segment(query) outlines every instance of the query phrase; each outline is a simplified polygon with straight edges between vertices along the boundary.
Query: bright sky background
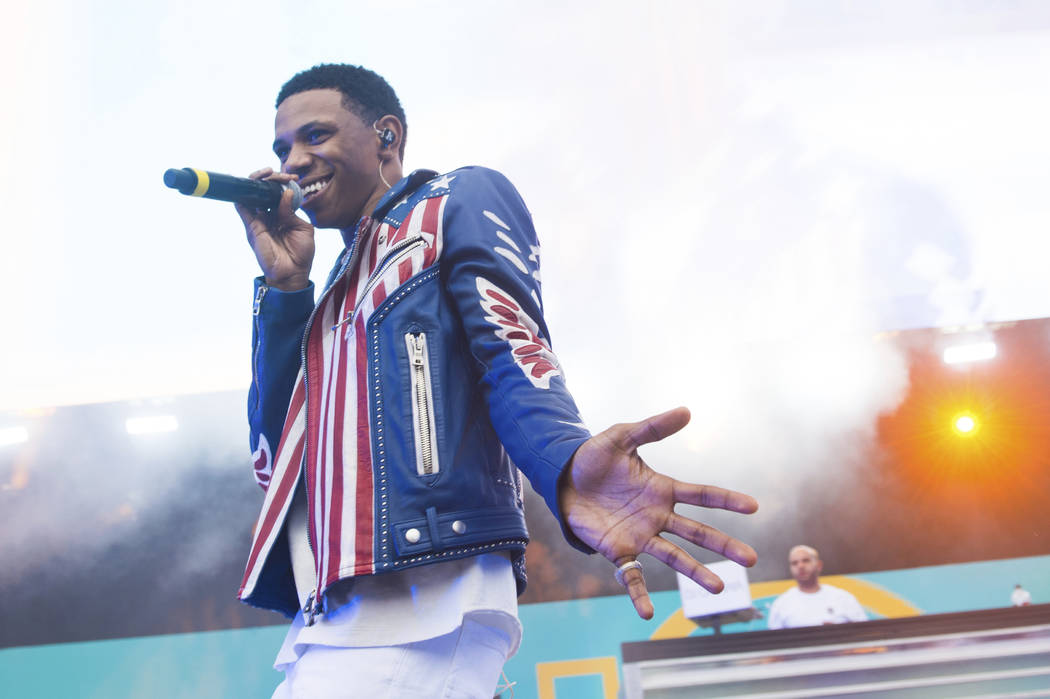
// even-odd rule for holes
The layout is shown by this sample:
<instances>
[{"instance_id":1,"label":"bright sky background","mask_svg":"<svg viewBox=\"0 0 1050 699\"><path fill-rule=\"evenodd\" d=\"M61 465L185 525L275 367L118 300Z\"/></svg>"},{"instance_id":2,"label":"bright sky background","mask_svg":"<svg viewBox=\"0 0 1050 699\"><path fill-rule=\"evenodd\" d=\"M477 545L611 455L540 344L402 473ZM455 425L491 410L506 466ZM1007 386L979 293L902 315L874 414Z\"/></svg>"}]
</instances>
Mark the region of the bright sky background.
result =
<instances>
[{"instance_id":1,"label":"bright sky background","mask_svg":"<svg viewBox=\"0 0 1050 699\"><path fill-rule=\"evenodd\" d=\"M544 248L544 295L554 343L585 416L594 428L684 403L695 411L687 443L714 454L740 444L742 420L764 425L771 445L783 430L827 433L864 424L899 398L905 379L899 359L869 337L876 330L1050 316L1050 91L1050 4L1042 2L791 1L719 2L455 2L351 3L196 0L164 4L123 0L89 3L45 0L7 8L1 131L8 160L0 183L7 220L0 265L6 340L0 356L0 408L13 409L242 388L249 382L251 280L258 271L232 206L183 197L161 184L165 168L189 166L242 175L270 163L274 96L285 78L320 61L359 62L386 76L403 100L409 128L406 169L483 164L506 172L530 205ZM338 233L322 230L314 277L323 279L338 249Z\"/></svg>"}]
</instances>

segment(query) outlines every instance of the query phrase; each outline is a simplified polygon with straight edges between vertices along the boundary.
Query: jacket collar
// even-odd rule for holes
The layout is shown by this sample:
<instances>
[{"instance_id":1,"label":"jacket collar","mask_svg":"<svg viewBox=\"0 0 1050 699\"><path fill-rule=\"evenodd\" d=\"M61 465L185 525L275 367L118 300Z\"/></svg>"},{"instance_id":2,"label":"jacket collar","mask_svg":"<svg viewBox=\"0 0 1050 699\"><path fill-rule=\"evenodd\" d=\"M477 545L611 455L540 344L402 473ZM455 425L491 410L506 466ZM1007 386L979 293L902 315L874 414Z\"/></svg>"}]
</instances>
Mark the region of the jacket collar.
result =
<instances>
[{"instance_id":1,"label":"jacket collar","mask_svg":"<svg viewBox=\"0 0 1050 699\"><path fill-rule=\"evenodd\" d=\"M372 220L382 220L394 205L406 196L413 192L426 182L438 175L436 171L425 169L417 169L394 184L380 200L371 216Z\"/></svg>"},{"instance_id":2,"label":"jacket collar","mask_svg":"<svg viewBox=\"0 0 1050 699\"><path fill-rule=\"evenodd\" d=\"M363 216L353 229L346 229L342 231L342 237L346 248L352 247L353 240L359 235L362 230L367 230L372 221L381 221L397 203L420 187L421 185L437 176L436 170L419 169L414 171L394 184L380 199L370 216Z\"/></svg>"}]
</instances>

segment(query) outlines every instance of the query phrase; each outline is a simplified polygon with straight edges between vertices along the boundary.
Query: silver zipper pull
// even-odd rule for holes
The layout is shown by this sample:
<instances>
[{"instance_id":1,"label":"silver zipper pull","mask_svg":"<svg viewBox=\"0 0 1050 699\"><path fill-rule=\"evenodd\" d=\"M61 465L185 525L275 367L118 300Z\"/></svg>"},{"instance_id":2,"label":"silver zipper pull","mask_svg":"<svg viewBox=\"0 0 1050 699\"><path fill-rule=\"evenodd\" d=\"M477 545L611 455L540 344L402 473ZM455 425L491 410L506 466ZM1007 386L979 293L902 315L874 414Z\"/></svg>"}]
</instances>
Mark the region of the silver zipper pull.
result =
<instances>
[{"instance_id":1,"label":"silver zipper pull","mask_svg":"<svg viewBox=\"0 0 1050 699\"><path fill-rule=\"evenodd\" d=\"M413 350L412 364L415 366L420 367L424 365L422 334L412 334Z\"/></svg>"},{"instance_id":2,"label":"silver zipper pull","mask_svg":"<svg viewBox=\"0 0 1050 699\"><path fill-rule=\"evenodd\" d=\"M260 312L260 308L262 300L268 290L269 287L260 284L256 294L253 305L253 316L258 316Z\"/></svg>"},{"instance_id":3,"label":"silver zipper pull","mask_svg":"<svg viewBox=\"0 0 1050 699\"><path fill-rule=\"evenodd\" d=\"M306 600L302 609L304 617L304 625L308 627L313 625L316 612L316 610L314 602L316 591L311 591Z\"/></svg>"}]
</instances>

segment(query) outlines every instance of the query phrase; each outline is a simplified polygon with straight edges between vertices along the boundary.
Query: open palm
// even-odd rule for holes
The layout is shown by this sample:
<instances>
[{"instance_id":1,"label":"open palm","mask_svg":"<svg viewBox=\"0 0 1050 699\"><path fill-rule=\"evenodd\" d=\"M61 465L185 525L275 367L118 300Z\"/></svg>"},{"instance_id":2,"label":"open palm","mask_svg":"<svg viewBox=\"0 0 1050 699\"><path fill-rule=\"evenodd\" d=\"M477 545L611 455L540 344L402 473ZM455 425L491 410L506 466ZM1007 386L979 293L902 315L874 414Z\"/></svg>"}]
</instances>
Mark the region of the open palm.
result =
<instances>
[{"instance_id":1,"label":"open palm","mask_svg":"<svg viewBox=\"0 0 1050 699\"><path fill-rule=\"evenodd\" d=\"M559 496L561 508L570 529L581 540L618 566L634 560L642 552L649 554L713 592L722 591L722 581L685 551L662 536L664 532L676 535L746 566L753 565L758 557L750 546L714 528L674 512L676 502L748 514L756 511L759 505L752 496L718 487L687 483L664 476L648 466L636 451L640 445L661 440L681 430L690 420L687 408L677 408L639 422L615 425L591 438L578 449L563 480ZM641 570L635 568L624 571L623 581L639 616L648 619L653 616L653 608Z\"/></svg>"}]
</instances>

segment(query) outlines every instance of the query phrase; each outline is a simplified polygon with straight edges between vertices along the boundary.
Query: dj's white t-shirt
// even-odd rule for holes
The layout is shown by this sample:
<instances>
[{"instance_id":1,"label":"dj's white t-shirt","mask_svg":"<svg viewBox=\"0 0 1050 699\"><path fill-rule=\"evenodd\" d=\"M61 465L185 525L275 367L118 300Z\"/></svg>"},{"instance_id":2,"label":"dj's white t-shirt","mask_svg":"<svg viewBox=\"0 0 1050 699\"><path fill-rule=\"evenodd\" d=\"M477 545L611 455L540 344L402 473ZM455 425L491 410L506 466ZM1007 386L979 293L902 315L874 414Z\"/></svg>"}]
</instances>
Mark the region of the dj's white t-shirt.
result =
<instances>
[{"instance_id":1,"label":"dj's white t-shirt","mask_svg":"<svg viewBox=\"0 0 1050 699\"><path fill-rule=\"evenodd\" d=\"M771 606L767 628L773 629L790 628L868 620L866 613L853 595L846 591L828 584L821 583L818 591L811 593L804 592L796 586L779 596Z\"/></svg>"}]
</instances>

